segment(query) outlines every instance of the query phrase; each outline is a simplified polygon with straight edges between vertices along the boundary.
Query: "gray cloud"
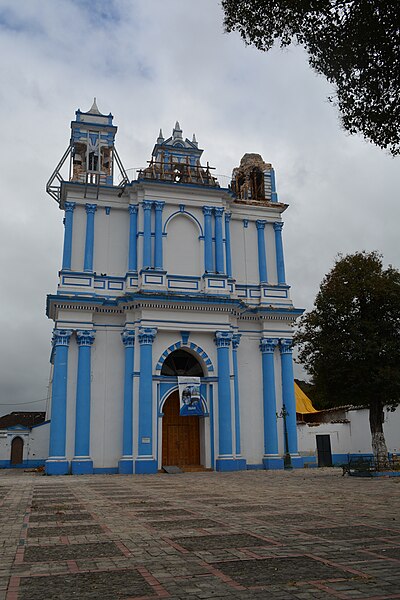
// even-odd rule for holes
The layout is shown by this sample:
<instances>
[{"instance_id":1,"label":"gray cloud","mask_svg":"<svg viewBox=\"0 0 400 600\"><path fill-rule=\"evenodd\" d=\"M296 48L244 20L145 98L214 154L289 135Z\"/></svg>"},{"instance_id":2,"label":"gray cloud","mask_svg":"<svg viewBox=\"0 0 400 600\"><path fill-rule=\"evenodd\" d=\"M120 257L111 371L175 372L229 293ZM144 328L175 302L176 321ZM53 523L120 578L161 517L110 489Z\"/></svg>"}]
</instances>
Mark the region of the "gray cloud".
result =
<instances>
[{"instance_id":1,"label":"gray cloud","mask_svg":"<svg viewBox=\"0 0 400 600\"><path fill-rule=\"evenodd\" d=\"M45 183L69 142L69 124L77 107L87 111L95 95L101 111L113 113L118 126L117 147L126 168L145 165L160 127L167 136L178 118L188 138L195 131L205 158L222 174L229 175L245 152L258 152L276 168L280 199L291 204L285 215L284 237L287 274L296 306L310 308L323 275L331 268L336 253L378 249L384 254L386 263L400 264L398 237L400 175L396 161L358 137L350 137L341 130L336 110L326 101L331 89L328 83L309 69L304 52L299 48L263 54L244 46L238 36L223 34L221 8L212 0L199 3L177 0L144 2L128 0L95 2L38 0L0 1L0 102L2 110L1 177L1 270L2 276L0 414L13 409L42 409L48 382L51 324L44 315L46 294L55 292L62 248L62 213L44 191Z\"/></svg>"}]
</instances>

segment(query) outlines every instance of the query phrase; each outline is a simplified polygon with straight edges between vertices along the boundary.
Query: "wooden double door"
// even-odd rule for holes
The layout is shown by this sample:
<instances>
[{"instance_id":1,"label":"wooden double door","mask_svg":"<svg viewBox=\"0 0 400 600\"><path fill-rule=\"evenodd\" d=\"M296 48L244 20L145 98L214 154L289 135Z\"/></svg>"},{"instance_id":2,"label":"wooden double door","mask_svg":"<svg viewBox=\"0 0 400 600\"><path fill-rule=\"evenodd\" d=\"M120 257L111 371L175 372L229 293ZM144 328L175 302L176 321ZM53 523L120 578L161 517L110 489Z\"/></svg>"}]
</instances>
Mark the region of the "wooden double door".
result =
<instances>
[{"instance_id":1,"label":"wooden double door","mask_svg":"<svg viewBox=\"0 0 400 600\"><path fill-rule=\"evenodd\" d=\"M170 466L174 465L179 467L200 465L200 441L199 416L180 416L179 394L177 390L167 398L163 408L162 433L162 464L166 466Z\"/></svg>"}]
</instances>

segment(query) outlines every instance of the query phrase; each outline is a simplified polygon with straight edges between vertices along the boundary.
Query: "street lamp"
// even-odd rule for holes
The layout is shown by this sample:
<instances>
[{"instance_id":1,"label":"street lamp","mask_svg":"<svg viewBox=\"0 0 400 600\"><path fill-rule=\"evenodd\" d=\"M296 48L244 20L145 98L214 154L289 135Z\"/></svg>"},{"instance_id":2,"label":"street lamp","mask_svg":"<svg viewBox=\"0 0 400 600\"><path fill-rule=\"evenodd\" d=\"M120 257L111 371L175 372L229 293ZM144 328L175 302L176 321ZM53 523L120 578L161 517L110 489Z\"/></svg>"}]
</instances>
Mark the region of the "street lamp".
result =
<instances>
[{"instance_id":1,"label":"street lamp","mask_svg":"<svg viewBox=\"0 0 400 600\"><path fill-rule=\"evenodd\" d=\"M284 428L284 469L292 469L291 456L289 450L288 437L286 417L290 415L287 411L284 403L281 412L276 414L277 419L282 417Z\"/></svg>"}]
</instances>

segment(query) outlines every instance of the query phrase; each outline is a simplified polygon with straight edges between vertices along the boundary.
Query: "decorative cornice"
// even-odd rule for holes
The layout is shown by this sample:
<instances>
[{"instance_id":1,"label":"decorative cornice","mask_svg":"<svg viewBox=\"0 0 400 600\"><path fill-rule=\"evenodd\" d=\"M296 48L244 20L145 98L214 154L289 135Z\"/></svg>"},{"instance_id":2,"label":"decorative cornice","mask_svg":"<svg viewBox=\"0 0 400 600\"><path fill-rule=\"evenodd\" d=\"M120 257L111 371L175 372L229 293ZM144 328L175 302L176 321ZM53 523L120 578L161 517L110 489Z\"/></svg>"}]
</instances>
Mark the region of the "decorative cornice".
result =
<instances>
[{"instance_id":1,"label":"decorative cornice","mask_svg":"<svg viewBox=\"0 0 400 600\"><path fill-rule=\"evenodd\" d=\"M277 231L282 231L284 223L282 222L274 222L273 225L274 230Z\"/></svg>"},{"instance_id":2,"label":"decorative cornice","mask_svg":"<svg viewBox=\"0 0 400 600\"><path fill-rule=\"evenodd\" d=\"M267 222L266 220L260 220L260 219L255 221L257 229L258 230L265 229L265 226Z\"/></svg>"},{"instance_id":3,"label":"decorative cornice","mask_svg":"<svg viewBox=\"0 0 400 600\"><path fill-rule=\"evenodd\" d=\"M128 206L129 210L129 214L137 214L138 210L138 205L136 204L129 204Z\"/></svg>"},{"instance_id":4,"label":"decorative cornice","mask_svg":"<svg viewBox=\"0 0 400 600\"><path fill-rule=\"evenodd\" d=\"M87 214L93 214L95 213L97 209L97 205L95 204L91 204L87 203L86 205L85 203L85 209Z\"/></svg>"},{"instance_id":5,"label":"decorative cornice","mask_svg":"<svg viewBox=\"0 0 400 600\"><path fill-rule=\"evenodd\" d=\"M215 207L214 209L215 217L218 218L222 218L224 212L224 208L222 207Z\"/></svg>"},{"instance_id":6,"label":"decorative cornice","mask_svg":"<svg viewBox=\"0 0 400 600\"><path fill-rule=\"evenodd\" d=\"M154 328L143 327L139 328L139 337L138 335L140 345L152 345L155 339L157 333L157 329L155 328Z\"/></svg>"},{"instance_id":7,"label":"decorative cornice","mask_svg":"<svg viewBox=\"0 0 400 600\"><path fill-rule=\"evenodd\" d=\"M163 210L165 203L164 201L155 201L154 203L155 211L159 211L161 212Z\"/></svg>"},{"instance_id":8,"label":"decorative cornice","mask_svg":"<svg viewBox=\"0 0 400 600\"><path fill-rule=\"evenodd\" d=\"M62 346L69 346L70 338L72 334L72 330L70 329L55 329L53 330L53 334L52 343L53 347Z\"/></svg>"},{"instance_id":9,"label":"decorative cornice","mask_svg":"<svg viewBox=\"0 0 400 600\"><path fill-rule=\"evenodd\" d=\"M95 339L95 331L91 330L77 330L76 333L76 338L78 346L92 346L93 343Z\"/></svg>"},{"instance_id":10,"label":"decorative cornice","mask_svg":"<svg viewBox=\"0 0 400 600\"><path fill-rule=\"evenodd\" d=\"M76 204L75 202L64 202L64 208L65 212L73 212L75 208Z\"/></svg>"},{"instance_id":11,"label":"decorative cornice","mask_svg":"<svg viewBox=\"0 0 400 600\"><path fill-rule=\"evenodd\" d=\"M279 339L273 338L261 338L259 347L261 352L264 354L273 354L275 349L278 345L279 343Z\"/></svg>"},{"instance_id":12,"label":"decorative cornice","mask_svg":"<svg viewBox=\"0 0 400 600\"><path fill-rule=\"evenodd\" d=\"M204 216L211 216L213 211L213 207L207 206L203 206L202 208Z\"/></svg>"},{"instance_id":13,"label":"decorative cornice","mask_svg":"<svg viewBox=\"0 0 400 600\"><path fill-rule=\"evenodd\" d=\"M219 348L229 348L233 337L233 333L228 331L216 331L214 341L218 349Z\"/></svg>"},{"instance_id":14,"label":"decorative cornice","mask_svg":"<svg viewBox=\"0 0 400 600\"><path fill-rule=\"evenodd\" d=\"M238 347L240 343L241 335L242 334L235 333L237 334L233 334L232 339L232 344L233 350L237 350Z\"/></svg>"},{"instance_id":15,"label":"decorative cornice","mask_svg":"<svg viewBox=\"0 0 400 600\"><path fill-rule=\"evenodd\" d=\"M280 353L283 354L292 354L293 349L292 345L293 343L292 339L288 339L284 338L286 339L280 339L279 341L279 345Z\"/></svg>"},{"instance_id":16,"label":"decorative cornice","mask_svg":"<svg viewBox=\"0 0 400 600\"><path fill-rule=\"evenodd\" d=\"M131 330L125 329L121 334L122 341L125 347L134 347L135 341L135 330Z\"/></svg>"}]
</instances>

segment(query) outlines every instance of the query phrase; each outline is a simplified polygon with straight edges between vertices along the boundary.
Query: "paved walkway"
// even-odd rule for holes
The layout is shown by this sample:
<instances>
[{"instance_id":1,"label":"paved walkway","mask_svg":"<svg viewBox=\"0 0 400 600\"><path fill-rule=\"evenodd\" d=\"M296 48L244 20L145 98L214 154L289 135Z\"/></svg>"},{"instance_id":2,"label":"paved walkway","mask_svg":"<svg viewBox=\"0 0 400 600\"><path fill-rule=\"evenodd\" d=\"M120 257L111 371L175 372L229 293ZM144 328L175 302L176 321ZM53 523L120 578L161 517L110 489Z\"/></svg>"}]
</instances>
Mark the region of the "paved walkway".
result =
<instances>
[{"instance_id":1,"label":"paved walkway","mask_svg":"<svg viewBox=\"0 0 400 600\"><path fill-rule=\"evenodd\" d=\"M342 476L338 468L287 472L190 473L177 475L49 477L17 471L0 471L1 539L0 574L0 600L68 600L72 598L101 600L173 598L177 600L219 598L253 599L364 598L373 599L400 598L400 478L366 479Z\"/></svg>"}]
</instances>

